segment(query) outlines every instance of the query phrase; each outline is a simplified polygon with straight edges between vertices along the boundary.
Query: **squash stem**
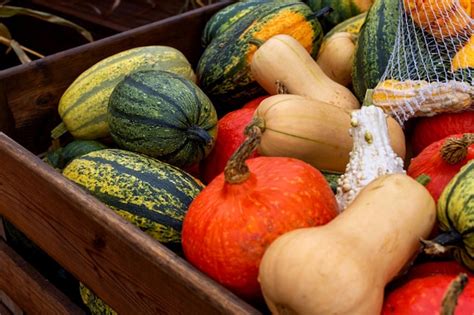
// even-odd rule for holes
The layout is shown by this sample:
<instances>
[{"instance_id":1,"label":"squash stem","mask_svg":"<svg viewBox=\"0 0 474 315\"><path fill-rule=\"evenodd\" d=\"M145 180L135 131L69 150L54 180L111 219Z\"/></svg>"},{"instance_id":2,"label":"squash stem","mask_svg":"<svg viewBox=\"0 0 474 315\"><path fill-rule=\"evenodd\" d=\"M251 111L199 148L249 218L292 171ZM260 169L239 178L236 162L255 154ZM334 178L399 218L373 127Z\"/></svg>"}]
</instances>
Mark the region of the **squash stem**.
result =
<instances>
[{"instance_id":1,"label":"squash stem","mask_svg":"<svg viewBox=\"0 0 474 315\"><path fill-rule=\"evenodd\" d=\"M466 158L468 151L470 145L474 144L474 133L466 133L460 138L448 138L443 145L440 152L443 160L447 163L452 165L460 162Z\"/></svg>"},{"instance_id":2,"label":"squash stem","mask_svg":"<svg viewBox=\"0 0 474 315\"><path fill-rule=\"evenodd\" d=\"M320 19L327 16L329 14L335 10L331 7L327 6L314 13L313 14L314 17L318 19Z\"/></svg>"},{"instance_id":3,"label":"squash stem","mask_svg":"<svg viewBox=\"0 0 474 315\"><path fill-rule=\"evenodd\" d=\"M440 315L454 315L455 311L458 301L460 295L461 295L469 280L467 274L463 273L460 273L457 278L452 281L449 286L443 298L442 302Z\"/></svg>"},{"instance_id":4,"label":"squash stem","mask_svg":"<svg viewBox=\"0 0 474 315\"><path fill-rule=\"evenodd\" d=\"M264 43L264 41L256 38L253 38L249 39L248 43L253 45L257 46L257 48L261 47Z\"/></svg>"},{"instance_id":5,"label":"squash stem","mask_svg":"<svg viewBox=\"0 0 474 315\"><path fill-rule=\"evenodd\" d=\"M214 141L214 140L208 132L199 126L194 125L187 129L187 132L193 139L205 144L207 146L212 146Z\"/></svg>"},{"instance_id":6,"label":"squash stem","mask_svg":"<svg viewBox=\"0 0 474 315\"><path fill-rule=\"evenodd\" d=\"M416 180L417 182L424 186L425 186L431 181L431 177L428 175L424 173L420 175L416 178Z\"/></svg>"},{"instance_id":7,"label":"squash stem","mask_svg":"<svg viewBox=\"0 0 474 315\"><path fill-rule=\"evenodd\" d=\"M63 121L59 125L54 128L51 132L51 136L53 139L57 139L59 138L68 131Z\"/></svg>"},{"instance_id":8,"label":"squash stem","mask_svg":"<svg viewBox=\"0 0 474 315\"><path fill-rule=\"evenodd\" d=\"M262 119L258 117L255 117L250 124L246 126L244 133L247 137L245 140L233 154L230 158L224 170L225 181L230 184L239 184L247 180L250 175L250 170L245 162L258 146L260 142L262 133L264 129L264 123Z\"/></svg>"},{"instance_id":9,"label":"squash stem","mask_svg":"<svg viewBox=\"0 0 474 315\"><path fill-rule=\"evenodd\" d=\"M450 231L440 234L432 240L420 240L423 245L423 250L425 254L432 255L436 256L445 254L449 252L450 248L462 242L463 238L461 234L456 231L450 230Z\"/></svg>"}]
</instances>

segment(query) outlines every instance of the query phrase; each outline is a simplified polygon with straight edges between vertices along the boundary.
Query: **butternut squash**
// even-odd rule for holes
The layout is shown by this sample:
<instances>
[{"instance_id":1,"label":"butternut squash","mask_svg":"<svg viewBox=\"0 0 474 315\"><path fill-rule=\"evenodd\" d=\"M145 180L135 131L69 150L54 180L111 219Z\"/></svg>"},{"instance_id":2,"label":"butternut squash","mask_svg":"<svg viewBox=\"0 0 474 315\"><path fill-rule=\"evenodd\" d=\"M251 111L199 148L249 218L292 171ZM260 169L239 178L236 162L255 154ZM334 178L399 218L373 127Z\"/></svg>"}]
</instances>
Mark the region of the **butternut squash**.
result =
<instances>
[{"instance_id":1,"label":"butternut squash","mask_svg":"<svg viewBox=\"0 0 474 315\"><path fill-rule=\"evenodd\" d=\"M365 315L380 314L382 306L385 285L399 273L416 255L420 247L419 239L428 236L435 223L436 212L434 200L425 188L409 176L401 174L390 174L378 178L365 187L348 208L332 221L321 227L294 230L279 237L269 246L264 255L259 268L259 279L265 300L273 314L312 314Z\"/></svg>"},{"instance_id":2,"label":"butternut squash","mask_svg":"<svg viewBox=\"0 0 474 315\"><path fill-rule=\"evenodd\" d=\"M352 82L352 62L356 46L357 36L347 32L337 32L330 37L324 39L318 54L316 61L317 63L327 76L334 81L344 86L349 86Z\"/></svg>"},{"instance_id":3,"label":"butternut squash","mask_svg":"<svg viewBox=\"0 0 474 315\"><path fill-rule=\"evenodd\" d=\"M251 70L253 78L270 94L279 94L282 86L286 93L300 95L315 100L319 100L342 108L351 109L358 109L360 105L356 97L352 94L350 90L329 78L302 45L292 37L288 35L281 34L272 37L260 46L255 53L251 63Z\"/></svg>"},{"instance_id":4,"label":"butternut squash","mask_svg":"<svg viewBox=\"0 0 474 315\"><path fill-rule=\"evenodd\" d=\"M321 101L311 100L295 95L284 94L269 97L261 102L254 115L254 120L258 122L262 129L262 137L258 150L259 154L269 156L281 156L297 158L306 162L321 170L340 172L344 172L349 161L349 154L352 149L353 141L349 133L351 125L351 111L334 106ZM393 118L388 117L387 121L391 145L396 154L403 159L405 155L405 140L402 128Z\"/></svg>"}]
</instances>

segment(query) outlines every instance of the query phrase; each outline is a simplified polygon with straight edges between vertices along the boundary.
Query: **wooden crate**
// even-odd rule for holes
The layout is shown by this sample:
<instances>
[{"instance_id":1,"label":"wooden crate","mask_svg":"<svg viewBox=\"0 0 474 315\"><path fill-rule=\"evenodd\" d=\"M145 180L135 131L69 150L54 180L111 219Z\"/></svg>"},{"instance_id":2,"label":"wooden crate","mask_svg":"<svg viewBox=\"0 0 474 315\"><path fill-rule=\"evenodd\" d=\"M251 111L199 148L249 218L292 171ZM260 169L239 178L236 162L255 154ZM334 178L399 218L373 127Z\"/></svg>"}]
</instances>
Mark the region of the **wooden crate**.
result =
<instances>
[{"instance_id":1,"label":"wooden crate","mask_svg":"<svg viewBox=\"0 0 474 315\"><path fill-rule=\"evenodd\" d=\"M181 50L194 65L201 54L200 35L206 22L217 10L232 2L228 1L213 5L132 30L89 44L59 53L31 63L0 72L0 132L0 172L0 214L16 226L55 260L94 291L107 303L121 314L183 314L191 312L197 314L256 314L261 313L198 271L188 263L120 217L103 204L55 171L36 157L35 153L45 151L50 142L48 133L60 121L57 112L58 100L70 83L83 71L103 58L132 47L156 44L173 46ZM31 288L20 283L13 283L19 294L27 294ZM17 280L11 277L8 283L0 281L0 291L7 291L5 287ZM25 305L27 313L37 313L33 305ZM0 279L10 275L0 267ZM57 313L65 313L60 304L55 304Z\"/></svg>"},{"instance_id":2,"label":"wooden crate","mask_svg":"<svg viewBox=\"0 0 474 315\"><path fill-rule=\"evenodd\" d=\"M98 26L114 32L121 32L182 13L186 11L195 8L186 0L175 0L171 1L155 0L121 0L119 5L111 11L114 1L73 0L27 0L42 10L56 13L62 16L67 16L79 21ZM202 4L207 4L208 0L203 0Z\"/></svg>"}]
</instances>

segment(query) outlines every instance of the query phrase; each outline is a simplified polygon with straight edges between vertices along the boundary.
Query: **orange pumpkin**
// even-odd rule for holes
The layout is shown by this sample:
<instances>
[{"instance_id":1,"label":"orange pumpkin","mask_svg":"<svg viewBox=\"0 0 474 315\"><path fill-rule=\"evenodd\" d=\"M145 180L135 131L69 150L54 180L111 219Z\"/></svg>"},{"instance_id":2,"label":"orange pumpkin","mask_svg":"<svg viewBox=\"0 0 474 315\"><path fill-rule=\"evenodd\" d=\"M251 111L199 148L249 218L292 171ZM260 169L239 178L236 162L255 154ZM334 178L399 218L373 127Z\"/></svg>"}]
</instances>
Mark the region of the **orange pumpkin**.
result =
<instances>
[{"instance_id":1,"label":"orange pumpkin","mask_svg":"<svg viewBox=\"0 0 474 315\"><path fill-rule=\"evenodd\" d=\"M223 173L216 177L197 197L191 204L183 222L182 243L185 256L196 267L243 298L252 299L261 297L261 290L257 280L259 264L266 248L280 235L294 229L325 224L337 215L337 205L333 194L328 184L320 172L305 162L293 158L273 157L258 157L245 161L259 142L260 128L250 128L251 135L232 156Z\"/></svg>"}]
</instances>

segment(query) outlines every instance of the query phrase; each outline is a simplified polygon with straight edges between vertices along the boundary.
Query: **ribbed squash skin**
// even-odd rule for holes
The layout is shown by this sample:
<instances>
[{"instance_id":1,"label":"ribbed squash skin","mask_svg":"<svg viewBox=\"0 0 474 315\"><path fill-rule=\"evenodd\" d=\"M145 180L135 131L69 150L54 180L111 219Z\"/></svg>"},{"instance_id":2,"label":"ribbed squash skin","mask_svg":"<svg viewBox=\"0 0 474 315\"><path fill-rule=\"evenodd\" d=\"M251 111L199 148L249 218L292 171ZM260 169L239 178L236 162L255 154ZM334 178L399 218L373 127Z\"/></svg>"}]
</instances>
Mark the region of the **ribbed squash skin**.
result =
<instances>
[{"instance_id":1,"label":"ribbed squash skin","mask_svg":"<svg viewBox=\"0 0 474 315\"><path fill-rule=\"evenodd\" d=\"M62 169L71 161L75 158L94 151L102 150L107 148L107 146L97 141L93 140L74 140L65 146L51 152L48 152L44 160L48 164L55 168Z\"/></svg>"},{"instance_id":2,"label":"ribbed squash skin","mask_svg":"<svg viewBox=\"0 0 474 315\"><path fill-rule=\"evenodd\" d=\"M127 151L115 149L107 149L99 151L92 152L74 160L63 170L63 175L85 189L124 218L152 237L165 244L179 247L181 236L182 221L190 203L202 189L203 185L193 177L181 170L166 163Z\"/></svg>"},{"instance_id":3,"label":"ribbed squash skin","mask_svg":"<svg viewBox=\"0 0 474 315\"><path fill-rule=\"evenodd\" d=\"M306 1L310 7L314 11L318 11L325 7L331 7L334 11L324 17L322 23L324 30L328 31L338 24L348 19L367 11L370 7L373 1L369 0L310 0Z\"/></svg>"},{"instance_id":4,"label":"ribbed squash skin","mask_svg":"<svg viewBox=\"0 0 474 315\"><path fill-rule=\"evenodd\" d=\"M461 234L462 238L462 243L458 244L454 251L454 257L471 270L474 270L474 159L467 163L449 183L446 187L438 200L437 209L437 216L440 229L446 232L451 231L455 231Z\"/></svg>"},{"instance_id":5,"label":"ribbed squash skin","mask_svg":"<svg viewBox=\"0 0 474 315\"><path fill-rule=\"evenodd\" d=\"M246 1L240 1L225 7L212 16L206 24L202 35L201 42L203 47L207 47L212 40L212 39L225 32L229 27L238 22L244 17L248 14L251 13L263 3L274 2L278 2L276 1L283 3L288 2L290 3L295 1L293 0L250 0Z\"/></svg>"},{"instance_id":6,"label":"ribbed squash skin","mask_svg":"<svg viewBox=\"0 0 474 315\"><path fill-rule=\"evenodd\" d=\"M108 110L108 120L112 137L121 148L136 152L143 153L179 167L190 166L202 160L210 151L214 144L217 133L217 114L209 98L191 81L181 76L163 71L151 70L135 72L127 76L117 86L111 95Z\"/></svg>"},{"instance_id":7,"label":"ribbed squash skin","mask_svg":"<svg viewBox=\"0 0 474 315\"><path fill-rule=\"evenodd\" d=\"M88 308L92 315L115 315L118 314L103 301L99 298L97 296L81 283L80 284L79 289L81 297L83 302Z\"/></svg>"},{"instance_id":8,"label":"ribbed squash skin","mask_svg":"<svg viewBox=\"0 0 474 315\"><path fill-rule=\"evenodd\" d=\"M352 78L353 89L360 102L364 100L367 89L371 89L375 87L385 71L394 46L397 32L399 16L399 0L375 0L372 6L369 10L365 22L360 31L354 60Z\"/></svg>"},{"instance_id":9,"label":"ribbed squash skin","mask_svg":"<svg viewBox=\"0 0 474 315\"><path fill-rule=\"evenodd\" d=\"M367 14L367 12L363 12L363 13L348 19L338 24L331 29L331 31L327 32L324 37L324 40L331 37L333 35L340 32L347 32L354 35L358 35L360 32L361 28L365 21Z\"/></svg>"},{"instance_id":10,"label":"ribbed squash skin","mask_svg":"<svg viewBox=\"0 0 474 315\"><path fill-rule=\"evenodd\" d=\"M291 2L278 2L264 3L232 25L223 33L215 38L203 53L197 67L197 73L200 85L204 91L215 103L219 114L224 114L255 97L265 94L263 90L251 76L249 65L256 50L257 46L249 41L256 40L264 41L276 34L287 34L294 37L315 57L318 51L322 38L321 26L311 10L306 4L295 0Z\"/></svg>"},{"instance_id":11,"label":"ribbed squash skin","mask_svg":"<svg viewBox=\"0 0 474 315\"><path fill-rule=\"evenodd\" d=\"M96 139L108 136L109 132L106 116L108 100L116 84L126 75L134 71L154 69L168 71L181 75L195 82L195 75L191 66L183 54L174 48L165 46L147 46L127 50L102 60L81 74L68 88L62 96L59 103L58 111L69 132L77 139Z\"/></svg>"},{"instance_id":12,"label":"ribbed squash skin","mask_svg":"<svg viewBox=\"0 0 474 315\"><path fill-rule=\"evenodd\" d=\"M454 138L458 139L462 138L463 134L458 134L456 135L451 135L445 138L432 143L424 149L421 153L411 160L410 164L407 170L408 175L415 179L421 175L424 174L430 177L430 181L425 186L431 194L435 201L437 201L445 187L454 176L458 173L462 166L466 164L470 160L474 159L474 143L468 147L466 157L456 164L450 164L443 160L441 153L442 147L449 138Z\"/></svg>"}]
</instances>

